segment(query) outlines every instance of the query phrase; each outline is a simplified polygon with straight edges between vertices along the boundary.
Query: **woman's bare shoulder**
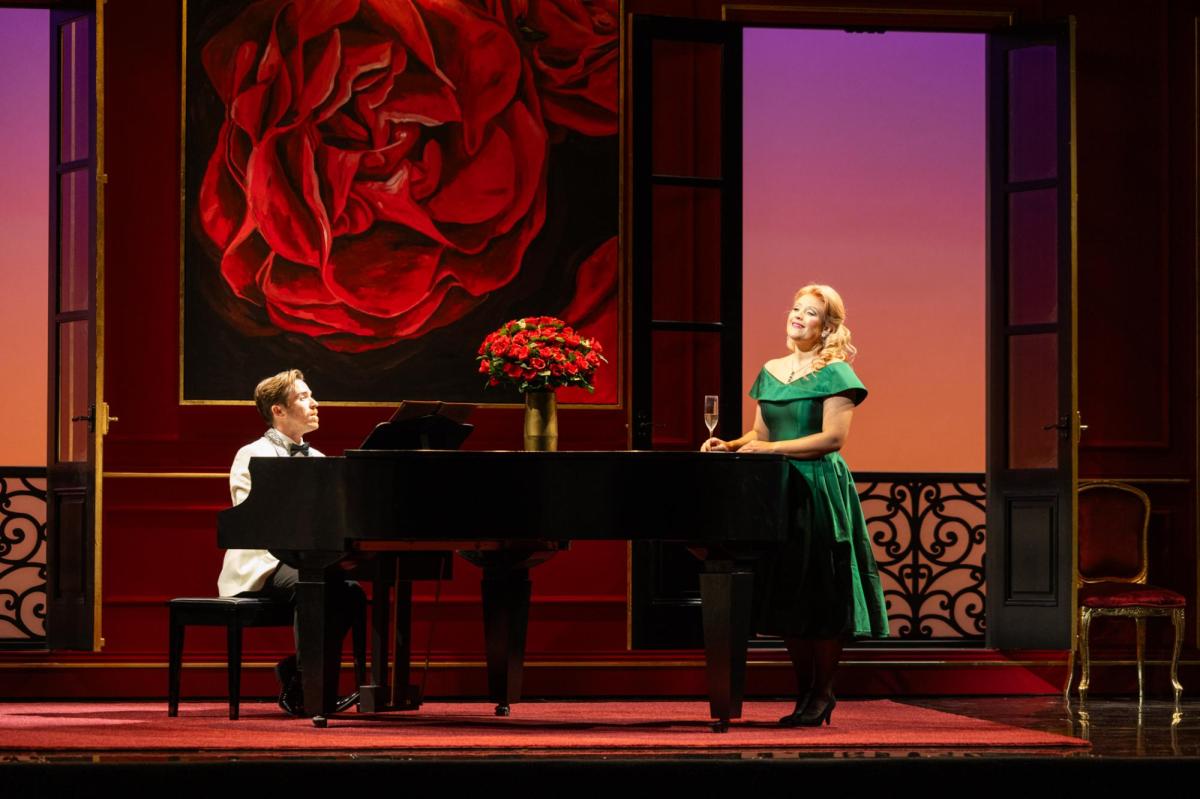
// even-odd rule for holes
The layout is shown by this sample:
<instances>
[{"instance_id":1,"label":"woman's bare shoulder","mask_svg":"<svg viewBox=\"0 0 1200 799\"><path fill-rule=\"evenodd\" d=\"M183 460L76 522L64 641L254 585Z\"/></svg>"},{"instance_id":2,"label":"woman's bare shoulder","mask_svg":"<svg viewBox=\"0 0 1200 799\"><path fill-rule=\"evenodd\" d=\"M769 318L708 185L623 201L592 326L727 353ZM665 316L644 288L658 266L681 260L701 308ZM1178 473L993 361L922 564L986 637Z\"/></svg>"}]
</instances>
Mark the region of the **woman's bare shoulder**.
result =
<instances>
[{"instance_id":1,"label":"woman's bare shoulder","mask_svg":"<svg viewBox=\"0 0 1200 799\"><path fill-rule=\"evenodd\" d=\"M790 356L784 356L782 357L768 360L763 366L763 370L780 382L786 384L789 371L789 362Z\"/></svg>"}]
</instances>

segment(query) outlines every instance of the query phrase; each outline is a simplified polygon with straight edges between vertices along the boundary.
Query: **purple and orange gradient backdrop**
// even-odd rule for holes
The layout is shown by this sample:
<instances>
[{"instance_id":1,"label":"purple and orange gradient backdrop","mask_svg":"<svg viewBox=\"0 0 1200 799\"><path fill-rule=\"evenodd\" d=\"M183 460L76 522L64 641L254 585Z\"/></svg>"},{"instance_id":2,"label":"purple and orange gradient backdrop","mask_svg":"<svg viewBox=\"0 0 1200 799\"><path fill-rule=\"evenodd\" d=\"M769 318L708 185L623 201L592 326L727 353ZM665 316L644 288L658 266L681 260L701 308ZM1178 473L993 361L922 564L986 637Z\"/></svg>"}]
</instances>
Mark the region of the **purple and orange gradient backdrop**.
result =
<instances>
[{"instance_id":1,"label":"purple and orange gradient backdrop","mask_svg":"<svg viewBox=\"0 0 1200 799\"><path fill-rule=\"evenodd\" d=\"M842 294L858 355L853 366L871 393L856 414L845 455L852 469L863 471L984 471L985 146L984 37L977 35L891 32L881 35L822 30L750 29L745 31L744 82L744 386L748 390L764 360L785 354L785 320L795 289L809 282L830 284ZM754 403L746 398L742 412L747 429L753 419Z\"/></svg>"},{"instance_id":2,"label":"purple and orange gradient backdrop","mask_svg":"<svg viewBox=\"0 0 1200 799\"><path fill-rule=\"evenodd\" d=\"M0 9L0 243L0 362L6 386L0 392L0 465L38 466L46 463L46 433L48 182L49 11L42 10Z\"/></svg>"}]
</instances>

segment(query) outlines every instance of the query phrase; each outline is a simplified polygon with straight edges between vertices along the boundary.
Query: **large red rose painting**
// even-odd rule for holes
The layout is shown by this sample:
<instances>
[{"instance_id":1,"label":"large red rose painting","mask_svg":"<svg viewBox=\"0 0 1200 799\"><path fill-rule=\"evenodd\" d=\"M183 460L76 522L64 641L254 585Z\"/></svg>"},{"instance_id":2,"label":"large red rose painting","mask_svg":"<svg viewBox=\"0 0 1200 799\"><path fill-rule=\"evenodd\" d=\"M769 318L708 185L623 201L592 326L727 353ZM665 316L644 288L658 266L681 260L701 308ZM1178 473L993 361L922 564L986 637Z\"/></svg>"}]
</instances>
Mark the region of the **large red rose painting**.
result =
<instances>
[{"instance_id":1,"label":"large red rose painting","mask_svg":"<svg viewBox=\"0 0 1200 799\"><path fill-rule=\"evenodd\" d=\"M483 335L508 319L526 315L556 314L617 352L617 0L188 0L186 27L184 322L184 400L243 400L261 376L292 365L305 369L326 400L393 401L404 397L493 402L474 370L473 352ZM617 363L598 375L596 395L575 401L617 402Z\"/></svg>"}]
</instances>

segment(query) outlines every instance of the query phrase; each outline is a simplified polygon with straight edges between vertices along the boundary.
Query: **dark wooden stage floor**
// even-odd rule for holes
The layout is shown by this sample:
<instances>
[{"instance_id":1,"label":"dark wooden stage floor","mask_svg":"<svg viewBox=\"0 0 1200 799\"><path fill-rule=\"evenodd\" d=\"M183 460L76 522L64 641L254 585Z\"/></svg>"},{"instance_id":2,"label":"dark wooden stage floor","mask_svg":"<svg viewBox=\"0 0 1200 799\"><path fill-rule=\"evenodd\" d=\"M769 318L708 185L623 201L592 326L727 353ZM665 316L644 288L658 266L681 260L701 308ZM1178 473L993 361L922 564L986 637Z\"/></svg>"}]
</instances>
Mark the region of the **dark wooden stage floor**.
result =
<instances>
[{"instance_id":1,"label":"dark wooden stage floor","mask_svg":"<svg viewBox=\"0 0 1200 799\"><path fill-rule=\"evenodd\" d=\"M519 781L521 795L601 794L640 786L671 785L670 795L754 787L756 795L773 795L767 784L794 784L788 795L810 788L824 796L876 796L885 791L916 791L936 796L965 792L973 796L1058 793L1066 781L1085 780L1099 790L1105 782L1134 779L1148 791L1200 777L1200 700L1185 700L1177 709L1169 700L1149 700L1139 707L1135 699L1101 698L1067 704L1059 697L1008 697L905 698L905 704L1086 740L1092 745L1086 748L1010 748L777 749L658 751L587 751L524 753L480 749L344 751L238 751L183 753L144 751L107 752L18 751L10 737L0 755L0 782L9 796L21 786L40 793L138 785L137 794L168 789L173 797L219 793L230 784L265 789L282 781L300 787L300 796L340 789L347 785L422 786L455 794L472 785Z\"/></svg>"},{"instance_id":2,"label":"dark wooden stage floor","mask_svg":"<svg viewBox=\"0 0 1200 799\"><path fill-rule=\"evenodd\" d=\"M1147 700L1139 707L1136 698L1107 698L1091 699L1082 706L1073 696L1069 705L1059 697L1004 697L912 698L903 701L915 705L1031 729L1083 738L1092 744L1089 750L1059 756L1090 758L1192 758L1200 760L1200 700L1185 700L1178 708L1169 700Z\"/></svg>"}]
</instances>

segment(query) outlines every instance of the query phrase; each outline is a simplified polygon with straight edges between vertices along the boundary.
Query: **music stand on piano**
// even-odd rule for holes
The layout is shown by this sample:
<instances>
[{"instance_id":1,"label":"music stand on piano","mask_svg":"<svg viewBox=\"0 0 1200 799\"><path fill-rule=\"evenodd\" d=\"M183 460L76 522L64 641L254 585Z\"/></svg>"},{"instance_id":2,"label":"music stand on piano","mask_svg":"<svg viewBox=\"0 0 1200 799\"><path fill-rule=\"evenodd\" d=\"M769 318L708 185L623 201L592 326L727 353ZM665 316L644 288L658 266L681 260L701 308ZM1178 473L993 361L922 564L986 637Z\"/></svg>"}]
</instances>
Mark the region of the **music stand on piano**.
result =
<instances>
[{"instance_id":1,"label":"music stand on piano","mask_svg":"<svg viewBox=\"0 0 1200 799\"><path fill-rule=\"evenodd\" d=\"M368 435L359 450L423 450L427 449L450 450L458 449L474 429L473 425L465 423L477 406L472 404L416 401L402 401L389 421L378 424Z\"/></svg>"}]
</instances>

